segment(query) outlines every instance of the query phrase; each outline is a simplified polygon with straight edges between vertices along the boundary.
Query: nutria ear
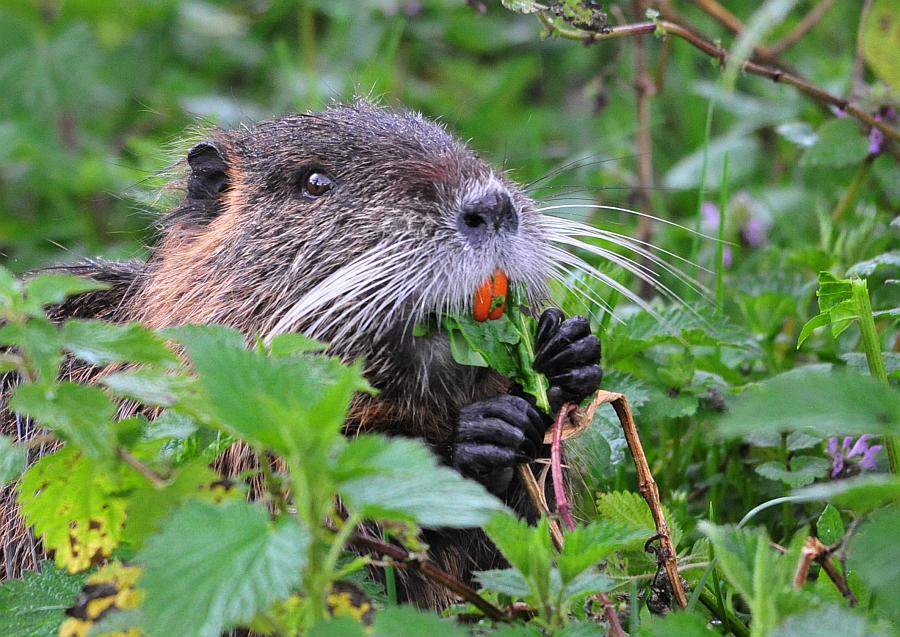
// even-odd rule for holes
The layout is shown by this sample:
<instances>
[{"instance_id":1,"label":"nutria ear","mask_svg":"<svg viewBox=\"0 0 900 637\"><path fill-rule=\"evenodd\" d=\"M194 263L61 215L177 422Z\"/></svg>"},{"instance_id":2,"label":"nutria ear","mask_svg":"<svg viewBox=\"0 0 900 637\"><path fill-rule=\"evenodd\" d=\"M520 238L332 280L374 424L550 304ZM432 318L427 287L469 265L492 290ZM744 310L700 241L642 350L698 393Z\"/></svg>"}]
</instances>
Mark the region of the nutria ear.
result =
<instances>
[{"instance_id":1,"label":"nutria ear","mask_svg":"<svg viewBox=\"0 0 900 637\"><path fill-rule=\"evenodd\" d=\"M188 199L194 200L198 203L205 201L216 202L219 197L229 186L229 178L227 172L227 164L220 149L212 142L200 142L189 150L187 158L191 171L188 181L187 190Z\"/></svg>"}]
</instances>

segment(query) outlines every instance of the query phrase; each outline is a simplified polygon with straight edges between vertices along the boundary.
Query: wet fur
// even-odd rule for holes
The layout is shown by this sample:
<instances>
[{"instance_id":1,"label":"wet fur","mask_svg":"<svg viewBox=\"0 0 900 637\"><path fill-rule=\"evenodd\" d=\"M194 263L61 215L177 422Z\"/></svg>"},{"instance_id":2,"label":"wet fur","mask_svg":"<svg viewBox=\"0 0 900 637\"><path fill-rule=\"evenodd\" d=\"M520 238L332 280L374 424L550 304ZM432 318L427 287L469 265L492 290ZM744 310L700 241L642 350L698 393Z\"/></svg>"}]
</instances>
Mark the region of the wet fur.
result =
<instances>
[{"instance_id":1,"label":"wet fur","mask_svg":"<svg viewBox=\"0 0 900 637\"><path fill-rule=\"evenodd\" d=\"M445 310L465 311L475 287L499 266L539 297L549 276L549 251L535 207L520 191L437 125L414 114L397 113L361 102L315 114L295 115L235 131L217 133L194 159L182 204L163 219L158 241L146 263L92 261L63 269L111 284L109 290L81 295L55 309L52 318L100 318L113 321L138 321L155 328L188 323L217 323L232 326L248 335L277 333L291 308L304 307L304 297L355 260L384 253L386 259L407 259L404 273L385 275L380 288L394 284L407 296L381 296L378 304L365 304L372 291L363 285L355 293L297 316L289 330L307 332L332 344L329 351L348 360L364 358L366 376L381 391L377 398L361 394L354 400L345 427L347 435L372 432L420 437L445 457L460 407L504 393L509 382L490 371L456 365L445 336L412 339L411 328L421 316ZM471 250L461 244L452 221L466 200L498 185L510 193L522 219L516 238ZM467 581L473 571L501 566L500 556L480 531L426 530L431 557L441 568ZM11 488L2 495L0 579L14 577L36 566L41 552L17 515ZM401 573L400 596L422 607L442 608L455 601L447 591L413 574ZM338 184L333 194L314 201L303 200L298 187L299 175L310 166L331 171ZM255 465L256 459L242 447L235 447L218 462L219 468L231 476ZM1 432L24 441L36 435L33 427L8 413L1 413ZM86 383L95 377L98 370L69 361L63 375ZM510 488L508 502L528 518L533 514L516 484ZM218 169L207 158L221 157L225 172L220 183L203 181L197 174ZM423 285L403 287L404 276L421 276ZM2 400L14 379L6 377L0 387Z\"/></svg>"}]
</instances>

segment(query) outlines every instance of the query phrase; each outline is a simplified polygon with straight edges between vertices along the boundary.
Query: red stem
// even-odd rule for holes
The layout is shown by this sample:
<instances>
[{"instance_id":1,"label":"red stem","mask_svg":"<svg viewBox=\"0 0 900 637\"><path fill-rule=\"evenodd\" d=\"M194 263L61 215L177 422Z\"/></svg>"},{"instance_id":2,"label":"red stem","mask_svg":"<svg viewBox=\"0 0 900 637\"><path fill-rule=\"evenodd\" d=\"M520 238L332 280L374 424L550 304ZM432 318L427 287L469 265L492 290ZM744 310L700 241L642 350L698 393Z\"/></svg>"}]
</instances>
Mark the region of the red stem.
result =
<instances>
[{"instance_id":1,"label":"red stem","mask_svg":"<svg viewBox=\"0 0 900 637\"><path fill-rule=\"evenodd\" d=\"M561 461L561 450L562 432L565 422L571 413L575 411L577 406L571 403L566 403L560 410L553 425L551 445L551 473L557 511L569 531L574 530L576 526L572 513L572 508L564 489Z\"/></svg>"}]
</instances>

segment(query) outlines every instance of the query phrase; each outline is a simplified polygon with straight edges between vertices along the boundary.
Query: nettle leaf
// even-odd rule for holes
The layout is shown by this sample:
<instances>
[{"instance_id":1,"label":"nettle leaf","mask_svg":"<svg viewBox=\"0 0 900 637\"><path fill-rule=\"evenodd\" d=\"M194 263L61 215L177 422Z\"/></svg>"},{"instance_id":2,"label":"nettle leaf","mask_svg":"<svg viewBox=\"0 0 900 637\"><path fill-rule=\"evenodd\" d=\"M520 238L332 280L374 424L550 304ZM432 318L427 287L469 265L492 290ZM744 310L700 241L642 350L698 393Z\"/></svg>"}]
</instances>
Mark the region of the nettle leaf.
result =
<instances>
[{"instance_id":1,"label":"nettle leaf","mask_svg":"<svg viewBox=\"0 0 900 637\"><path fill-rule=\"evenodd\" d=\"M495 515L482 527L513 568L517 569L528 583L531 590L538 600L546 599L550 589L550 581L553 553L547 521L543 517L536 527L529 526L527 522L507 513Z\"/></svg>"},{"instance_id":2,"label":"nettle leaf","mask_svg":"<svg viewBox=\"0 0 900 637\"><path fill-rule=\"evenodd\" d=\"M56 637L60 626L66 618L65 609L73 606L80 592L84 582L84 574L70 575L58 568L50 561L43 561L38 571L26 572L21 579L6 581L0 585L0 633L5 637Z\"/></svg>"},{"instance_id":3,"label":"nettle leaf","mask_svg":"<svg viewBox=\"0 0 900 637\"><path fill-rule=\"evenodd\" d=\"M114 454L114 433L111 427L111 421L116 411L116 405L98 388L65 381L55 385L48 386L25 384L15 387L9 405L16 412L33 418L42 426L52 429L64 439L76 445L86 454L96 459L111 459Z\"/></svg>"},{"instance_id":4,"label":"nettle leaf","mask_svg":"<svg viewBox=\"0 0 900 637\"><path fill-rule=\"evenodd\" d=\"M0 484L16 479L24 470L26 466L26 454L24 449L20 446L15 445L12 439L6 436L0 435Z\"/></svg>"},{"instance_id":5,"label":"nettle leaf","mask_svg":"<svg viewBox=\"0 0 900 637\"><path fill-rule=\"evenodd\" d=\"M34 316L44 317L43 306L60 304L68 297L87 292L108 289L108 285L100 282L66 273L42 273L30 278L25 284L25 296L27 311Z\"/></svg>"},{"instance_id":6,"label":"nettle leaf","mask_svg":"<svg viewBox=\"0 0 900 637\"><path fill-rule=\"evenodd\" d=\"M894 250L879 254L870 259L859 262L853 265L847 270L846 275L849 278L855 277L864 278L868 278L883 270L885 275L896 274L900 269L900 250Z\"/></svg>"},{"instance_id":7,"label":"nettle leaf","mask_svg":"<svg viewBox=\"0 0 900 637\"><path fill-rule=\"evenodd\" d=\"M41 317L31 319L25 324L8 323L0 326L0 345L8 345L15 346L25 356L38 375L40 382L49 383L56 379L59 366L62 360L61 344L57 328L46 319Z\"/></svg>"},{"instance_id":8,"label":"nettle leaf","mask_svg":"<svg viewBox=\"0 0 900 637\"><path fill-rule=\"evenodd\" d=\"M900 598L897 594L897 584L900 580L900 544L897 540L897 532L900 527L900 509L893 507L878 512L860 530L851 540L848 549L848 566L858 574L875 595L875 607L893 622L900 622Z\"/></svg>"},{"instance_id":9,"label":"nettle leaf","mask_svg":"<svg viewBox=\"0 0 900 637\"><path fill-rule=\"evenodd\" d=\"M602 573L591 571L583 571L567 584L565 586L565 599L569 600L576 597L591 593L610 591L616 586L616 581Z\"/></svg>"},{"instance_id":10,"label":"nettle leaf","mask_svg":"<svg viewBox=\"0 0 900 637\"><path fill-rule=\"evenodd\" d=\"M817 131L818 139L816 143L805 150L799 161L800 166L816 166L841 167L854 165L864 160L868 154L868 141L851 118L832 119L821 125Z\"/></svg>"},{"instance_id":11,"label":"nettle leaf","mask_svg":"<svg viewBox=\"0 0 900 637\"><path fill-rule=\"evenodd\" d=\"M877 434L897 432L900 427L900 395L893 389L869 377L847 372L822 373L818 370L806 371L801 368L766 380L753 386L742 394L731 412L718 421L716 429L721 437L737 437L761 431L786 431L808 429L820 435L847 435L869 433Z\"/></svg>"},{"instance_id":12,"label":"nettle leaf","mask_svg":"<svg viewBox=\"0 0 900 637\"><path fill-rule=\"evenodd\" d=\"M791 495L799 501L829 501L841 508L863 513L894 501L900 500L900 477L881 474L872 474L854 477L843 480L817 484L794 491Z\"/></svg>"},{"instance_id":13,"label":"nettle leaf","mask_svg":"<svg viewBox=\"0 0 900 637\"><path fill-rule=\"evenodd\" d=\"M268 346L268 350L273 356L280 357L286 357L304 353L324 352L328 346L327 344L298 333L285 333L272 338Z\"/></svg>"},{"instance_id":14,"label":"nettle leaf","mask_svg":"<svg viewBox=\"0 0 900 637\"><path fill-rule=\"evenodd\" d=\"M76 357L93 365L103 365L120 362L134 362L152 364L177 365L179 359L166 345L164 341L152 331L137 324L119 324L96 320L69 320L62 326L62 345Z\"/></svg>"},{"instance_id":15,"label":"nettle leaf","mask_svg":"<svg viewBox=\"0 0 900 637\"><path fill-rule=\"evenodd\" d=\"M371 389L362 376L360 364L349 367L342 365L338 359L319 356L299 356L288 358L267 357L264 353L245 349L242 336L237 331L220 326L186 326L164 330L166 334L184 345L194 366L200 374L199 382L217 418L230 430L292 458L317 456L316 449L325 449L338 439L345 415L354 392Z\"/></svg>"},{"instance_id":16,"label":"nettle leaf","mask_svg":"<svg viewBox=\"0 0 900 637\"><path fill-rule=\"evenodd\" d=\"M112 373L101 378L100 382L118 396L139 402L144 405L169 408L181 402L189 402L195 409L201 397L197 395L197 379L176 374L166 370L143 367L142 368Z\"/></svg>"},{"instance_id":17,"label":"nettle leaf","mask_svg":"<svg viewBox=\"0 0 900 637\"><path fill-rule=\"evenodd\" d=\"M651 512L646 502L639 494L631 492L610 492L601 495L597 502L598 511L603 519L624 524L630 529L644 533L643 540L636 533L634 539L627 544L628 548L642 547L645 540L657 533ZM682 536L682 530L669 509L663 505L663 510L669 529L673 545L677 548Z\"/></svg>"},{"instance_id":18,"label":"nettle leaf","mask_svg":"<svg viewBox=\"0 0 900 637\"><path fill-rule=\"evenodd\" d=\"M195 501L188 503L165 522L160 533L150 538L135 560L145 568L139 584L145 592L143 627L152 635L190 635L200 637L217 637L229 627L250 621L255 614L279 599L286 597L299 582L304 565L309 536L293 518L284 517L271 524L267 510L262 505L236 501L220 506Z\"/></svg>"},{"instance_id":19,"label":"nettle leaf","mask_svg":"<svg viewBox=\"0 0 900 637\"><path fill-rule=\"evenodd\" d=\"M438 464L437 460L423 444L416 440L375 436L362 436L346 444L335 464L345 476L337 488L351 510L376 519L406 518L426 527L468 528L482 525L495 513L506 509L502 502L487 492L480 484L463 478L459 473Z\"/></svg>"},{"instance_id":20,"label":"nettle leaf","mask_svg":"<svg viewBox=\"0 0 900 637\"><path fill-rule=\"evenodd\" d=\"M125 518L125 500L116 494L126 485L116 482L111 475L92 459L79 452L74 446L66 446L56 452L42 458L25 472L18 487L18 501L25 519L42 539L45 548L54 551L56 563L72 573L84 570L101 558L107 558L119 543Z\"/></svg>"},{"instance_id":21,"label":"nettle leaf","mask_svg":"<svg viewBox=\"0 0 900 637\"><path fill-rule=\"evenodd\" d=\"M4 267L0 266L0 310L18 310L22 302L22 287L17 277Z\"/></svg>"},{"instance_id":22,"label":"nettle leaf","mask_svg":"<svg viewBox=\"0 0 900 637\"><path fill-rule=\"evenodd\" d=\"M124 537L133 547L140 548L146 538L158 531L160 525L166 517L186 500L193 498L202 499L206 501L217 501L228 493L214 491L212 485L222 478L217 473L208 467L206 460L202 459L188 464L180 468L164 487L159 488L149 483L134 490L129 496L128 516L124 530ZM235 495L240 495L235 491L231 491Z\"/></svg>"},{"instance_id":23,"label":"nettle leaf","mask_svg":"<svg viewBox=\"0 0 900 637\"><path fill-rule=\"evenodd\" d=\"M619 522L603 519L596 520L585 526L581 526L565 534L563 549L556 559L563 584L567 584L588 569L617 550L632 545L637 541L646 541L648 533L642 528L638 528Z\"/></svg>"},{"instance_id":24,"label":"nettle leaf","mask_svg":"<svg viewBox=\"0 0 900 637\"><path fill-rule=\"evenodd\" d=\"M786 468L782 462L766 462L755 467L756 473L771 480L782 482L792 487L800 487L805 486L827 475L831 465L827 459L811 456L795 456L790 459L790 469Z\"/></svg>"},{"instance_id":25,"label":"nettle leaf","mask_svg":"<svg viewBox=\"0 0 900 637\"><path fill-rule=\"evenodd\" d=\"M507 595L514 598L525 598L530 594L531 590L529 585L520 571L511 567L510 569L496 569L476 572L475 576L481 587L499 593Z\"/></svg>"}]
</instances>

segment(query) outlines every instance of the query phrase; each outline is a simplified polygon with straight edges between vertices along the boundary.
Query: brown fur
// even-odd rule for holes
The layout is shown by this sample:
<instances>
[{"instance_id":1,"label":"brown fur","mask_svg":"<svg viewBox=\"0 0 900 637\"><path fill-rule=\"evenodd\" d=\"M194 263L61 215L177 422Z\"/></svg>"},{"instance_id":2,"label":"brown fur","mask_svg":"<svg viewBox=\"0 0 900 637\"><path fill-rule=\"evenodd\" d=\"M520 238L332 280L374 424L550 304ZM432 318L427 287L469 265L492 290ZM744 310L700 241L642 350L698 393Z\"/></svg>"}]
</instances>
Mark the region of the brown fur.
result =
<instances>
[{"instance_id":1,"label":"brown fur","mask_svg":"<svg viewBox=\"0 0 900 637\"><path fill-rule=\"evenodd\" d=\"M461 406L506 392L507 380L487 370L460 366L452 361L446 336L413 340L410 331L418 310L466 309L476 286L498 266L539 294L549 269L536 213L530 201L441 128L415 115L395 113L361 103L316 114L295 115L238 131L215 133L212 143L226 165L227 187L215 197L188 185L184 202L165 219L159 240L146 263L90 262L67 270L111 283L111 290L80 295L56 308L53 318L88 317L117 321L137 321L154 328L191 323L217 323L232 326L248 335L269 333L286 312L332 273L375 250L409 265L396 287L423 272L430 276L408 296L377 307L365 306L367 297L334 300L335 319L315 336L330 342L330 351L348 360L364 358L366 376L380 392L377 398L360 395L354 400L344 429L348 435L373 432L422 438L440 452L446 452ZM518 233L502 243L475 250L460 244L454 225L461 203L488 188L503 188L514 201L520 218ZM464 581L476 570L497 567L502 560L481 532L476 530L426 530L432 560ZM35 566L41 552L23 527L8 489L1 498L0 578L14 577ZM400 596L422 606L441 608L454 601L451 594L416 575L401 576ZM337 187L326 197L310 201L298 195L297 175L307 166L319 166L335 175ZM229 476L255 467L257 459L243 447L235 447L216 463ZM34 427L8 413L0 413L0 430L24 442L35 435ZM93 380L100 371L69 361L64 375L85 382ZM340 332L362 312L373 312L372 327L358 333ZM529 515L520 489L512 488L508 503ZM315 322L315 314L291 326L302 332ZM1 400L14 380L6 378L0 389ZM416 253L402 253L403 244L422 248Z\"/></svg>"}]
</instances>

